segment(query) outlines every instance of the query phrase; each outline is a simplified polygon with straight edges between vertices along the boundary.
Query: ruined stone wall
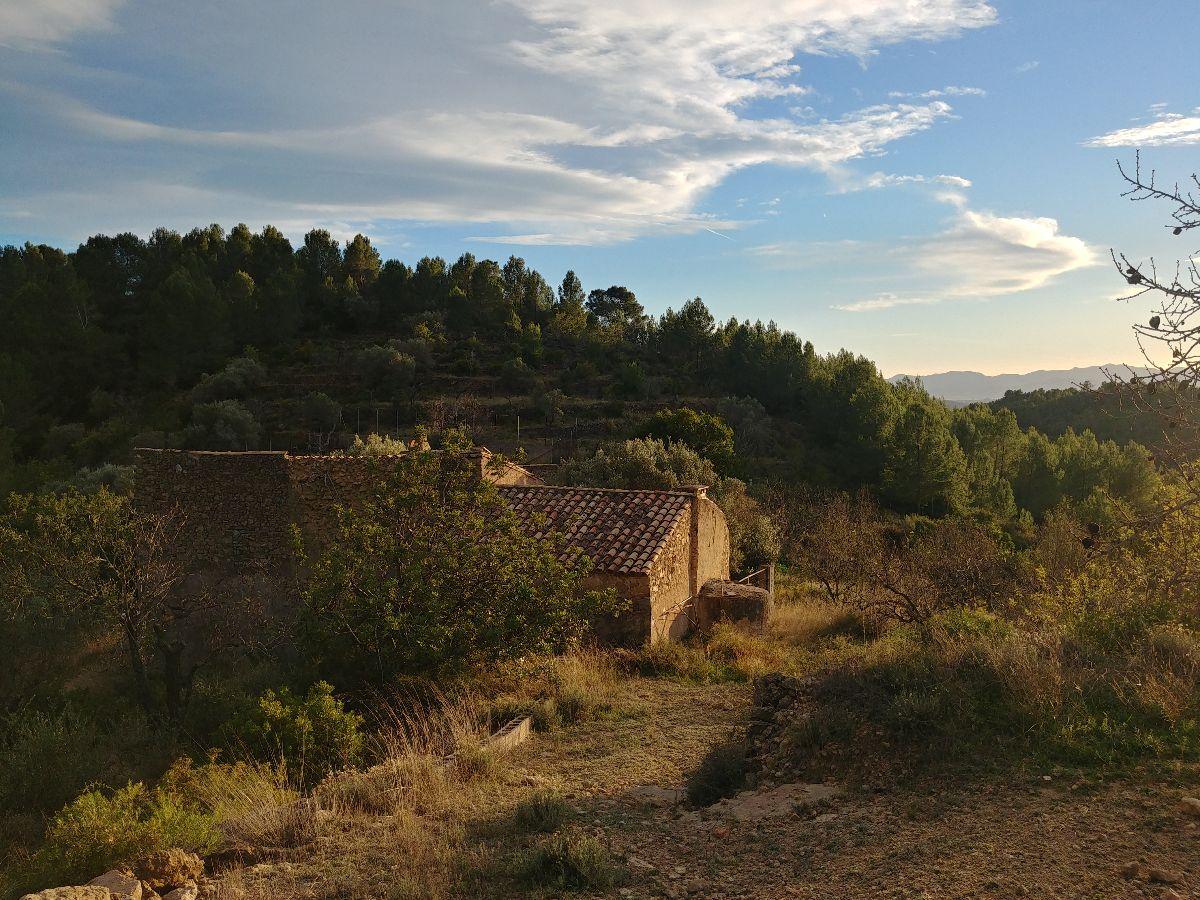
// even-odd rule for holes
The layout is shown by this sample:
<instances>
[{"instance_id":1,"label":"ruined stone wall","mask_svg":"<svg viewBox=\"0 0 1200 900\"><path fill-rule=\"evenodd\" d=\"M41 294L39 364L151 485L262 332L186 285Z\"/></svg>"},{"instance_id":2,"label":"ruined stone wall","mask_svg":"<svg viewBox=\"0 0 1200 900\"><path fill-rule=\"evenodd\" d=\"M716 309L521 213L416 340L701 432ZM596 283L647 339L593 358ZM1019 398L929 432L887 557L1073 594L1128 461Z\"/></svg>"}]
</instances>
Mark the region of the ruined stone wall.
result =
<instances>
[{"instance_id":1,"label":"ruined stone wall","mask_svg":"<svg viewBox=\"0 0 1200 900\"><path fill-rule=\"evenodd\" d=\"M372 495L380 483L387 478L402 457L288 456L286 463L288 474L289 506L292 522L299 526L304 543L310 554L324 545L334 525L337 507L358 508Z\"/></svg>"},{"instance_id":2,"label":"ruined stone wall","mask_svg":"<svg viewBox=\"0 0 1200 900\"><path fill-rule=\"evenodd\" d=\"M680 520L671 534L664 543L653 563L649 579L651 590L651 630L649 636L652 641L682 638L690 629L691 600L693 593L691 586L691 563L690 554L692 523L689 517Z\"/></svg>"},{"instance_id":3,"label":"ruined stone wall","mask_svg":"<svg viewBox=\"0 0 1200 900\"><path fill-rule=\"evenodd\" d=\"M270 602L289 590L294 574L290 528L292 520L287 455L282 452L213 453L138 449L136 455L135 503L145 511L180 516L182 533L174 548L190 573L185 590L241 590L251 583L276 586L264 597Z\"/></svg>"},{"instance_id":4,"label":"ruined stone wall","mask_svg":"<svg viewBox=\"0 0 1200 900\"><path fill-rule=\"evenodd\" d=\"M332 532L337 506L361 506L396 462L397 457L292 456L282 451L246 452L211 452L137 449L136 503L149 510L180 510L186 520L179 551L188 571L197 573L190 581L191 588L253 591L265 600L268 608L284 613L296 602L299 572L294 551L293 526L297 526L310 553L319 549ZM612 588L631 603L624 613L595 623L600 641L625 646L639 646L647 640L680 638L690 629L690 600L696 594L693 533L719 554L716 561L701 560L698 571L728 575L728 536L723 517L711 501L700 499L698 514L681 519L661 550L649 574L594 573L587 583L593 589ZM484 477L506 484L537 483L536 477L511 464L499 472L490 467Z\"/></svg>"},{"instance_id":5,"label":"ruined stone wall","mask_svg":"<svg viewBox=\"0 0 1200 900\"><path fill-rule=\"evenodd\" d=\"M694 502L694 514L696 518L695 536L691 550L695 560L695 576L692 586L692 595L698 594L700 589L710 580L728 580L730 576L730 539L728 527L723 513L716 503L706 497L698 497Z\"/></svg>"}]
</instances>

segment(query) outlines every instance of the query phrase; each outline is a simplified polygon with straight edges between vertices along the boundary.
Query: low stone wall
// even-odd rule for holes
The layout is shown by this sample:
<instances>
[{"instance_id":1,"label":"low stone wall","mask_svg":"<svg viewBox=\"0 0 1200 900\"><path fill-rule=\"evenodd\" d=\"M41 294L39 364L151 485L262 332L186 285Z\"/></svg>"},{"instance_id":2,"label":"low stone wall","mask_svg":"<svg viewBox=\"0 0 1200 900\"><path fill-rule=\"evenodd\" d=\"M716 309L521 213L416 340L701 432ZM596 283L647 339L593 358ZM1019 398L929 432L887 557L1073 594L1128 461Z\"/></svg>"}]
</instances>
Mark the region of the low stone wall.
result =
<instances>
[{"instance_id":1,"label":"low stone wall","mask_svg":"<svg viewBox=\"0 0 1200 900\"><path fill-rule=\"evenodd\" d=\"M747 770L755 781L779 781L785 778L789 760L779 758L781 749L786 749L785 738L788 731L803 721L809 708L809 695L813 682L808 678L800 678L774 673L754 679L752 706L747 734Z\"/></svg>"}]
</instances>

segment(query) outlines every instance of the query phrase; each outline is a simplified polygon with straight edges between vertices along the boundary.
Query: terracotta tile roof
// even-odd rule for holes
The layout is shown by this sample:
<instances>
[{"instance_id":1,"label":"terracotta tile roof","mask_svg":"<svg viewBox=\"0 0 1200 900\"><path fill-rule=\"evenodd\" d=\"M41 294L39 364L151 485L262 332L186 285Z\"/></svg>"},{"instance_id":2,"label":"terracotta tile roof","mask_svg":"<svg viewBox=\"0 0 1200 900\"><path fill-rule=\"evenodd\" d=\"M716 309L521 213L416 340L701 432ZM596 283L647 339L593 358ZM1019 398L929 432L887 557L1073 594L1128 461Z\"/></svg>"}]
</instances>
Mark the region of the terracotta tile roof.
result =
<instances>
[{"instance_id":1,"label":"terracotta tile roof","mask_svg":"<svg viewBox=\"0 0 1200 900\"><path fill-rule=\"evenodd\" d=\"M693 495L683 492L648 490L617 490L596 488L538 485L534 486L500 486L498 491L523 522L530 523L536 537L556 531L563 534L572 548L591 557L597 571L621 574L647 574L658 553L680 520L689 516ZM544 524L532 522L538 515L545 518Z\"/></svg>"}]
</instances>

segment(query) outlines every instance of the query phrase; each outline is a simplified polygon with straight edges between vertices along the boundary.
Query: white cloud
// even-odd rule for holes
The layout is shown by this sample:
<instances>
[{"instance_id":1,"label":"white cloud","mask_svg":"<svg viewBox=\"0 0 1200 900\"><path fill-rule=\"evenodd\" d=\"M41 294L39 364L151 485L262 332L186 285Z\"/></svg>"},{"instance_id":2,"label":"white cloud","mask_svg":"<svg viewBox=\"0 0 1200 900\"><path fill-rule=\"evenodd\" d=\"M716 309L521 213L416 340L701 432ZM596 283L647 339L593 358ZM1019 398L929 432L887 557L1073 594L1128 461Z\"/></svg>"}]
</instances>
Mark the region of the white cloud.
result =
<instances>
[{"instance_id":1,"label":"white cloud","mask_svg":"<svg viewBox=\"0 0 1200 900\"><path fill-rule=\"evenodd\" d=\"M1097 264L1099 257L1095 250L1080 238L1060 234L1058 222L1052 218L1004 217L968 209L962 211L953 227L916 247L912 260L916 269L932 276L948 278L950 285L942 295L949 298L988 297L1016 293L1038 288L1071 271Z\"/></svg>"},{"instance_id":2,"label":"white cloud","mask_svg":"<svg viewBox=\"0 0 1200 900\"><path fill-rule=\"evenodd\" d=\"M872 298L839 305L834 305L834 309L851 312L859 312L874 311L909 305L925 305L939 302L938 298L912 297L903 297L891 292L883 292Z\"/></svg>"},{"instance_id":3,"label":"white cloud","mask_svg":"<svg viewBox=\"0 0 1200 900\"><path fill-rule=\"evenodd\" d=\"M964 190L971 187L972 183L969 179L955 175L940 174L932 176L920 175L901 175L875 172L865 176L850 176L836 187L835 193L848 193L910 184L937 185Z\"/></svg>"},{"instance_id":4,"label":"white cloud","mask_svg":"<svg viewBox=\"0 0 1200 900\"><path fill-rule=\"evenodd\" d=\"M888 93L889 98L930 99L937 99L949 97L972 96L983 97L987 95L986 90L974 87L948 86L944 88L928 90L923 92L910 92L892 91Z\"/></svg>"},{"instance_id":5,"label":"white cloud","mask_svg":"<svg viewBox=\"0 0 1200 900\"><path fill-rule=\"evenodd\" d=\"M1018 74L1023 74L1037 69L1040 65L1040 61L1036 60L1031 60L1017 66L1014 71Z\"/></svg>"},{"instance_id":6,"label":"white cloud","mask_svg":"<svg viewBox=\"0 0 1200 900\"><path fill-rule=\"evenodd\" d=\"M779 266L802 269L816 266L881 271L872 278L888 280L890 289L876 292L867 298L836 304L833 308L851 312L870 312L902 306L935 304L948 301L993 298L1042 288L1065 274L1099 263L1098 252L1080 238L1060 233L1058 222L1052 218L1001 216L960 206L948 228L934 235L904 239L889 243L850 241L813 244L774 244L752 248L752 252Z\"/></svg>"},{"instance_id":7,"label":"white cloud","mask_svg":"<svg viewBox=\"0 0 1200 900\"><path fill-rule=\"evenodd\" d=\"M1156 114L1156 120L1148 124L1119 129L1084 141L1084 146L1113 148L1120 147L1155 147L1200 144L1200 116L1163 112L1164 104L1155 104L1150 107Z\"/></svg>"},{"instance_id":8,"label":"white cloud","mask_svg":"<svg viewBox=\"0 0 1200 900\"><path fill-rule=\"evenodd\" d=\"M407 9L350 0L337 10L317 8L302 17L280 15L280 3L249 4L212 0L204 4L152 6L122 25L130 59L143 51L174 60L186 83L153 85L167 97L178 87L210 107L162 103L139 106L133 94L87 102L64 95L63 87L12 92L28 133L47 144L105 146L103 167L92 152L64 179L25 179L22 206L64 209L62 198L87 194L122 209L117 184L176 184L201 197L237 200L220 218L240 217L243 208L269 210L290 219L500 224L514 233L488 238L519 243L608 243L648 233L736 227L706 215L701 207L710 190L741 169L764 164L828 170L854 159L882 154L890 144L951 116L950 105L932 96L874 106L819 120L788 114L786 98L807 94L798 60L803 53L871 55L881 47L908 40L940 40L996 21L987 0L778 0L768 3L746 0L611 0L514 0L484 5L458 0ZM137 221L111 221L107 227L150 227L169 213L199 218L208 201L191 209L144 209ZM116 2L60 0L60 6L104 11L90 21L102 28ZM339 53L338 77L331 79L320 61Z\"/></svg>"},{"instance_id":9,"label":"white cloud","mask_svg":"<svg viewBox=\"0 0 1200 900\"><path fill-rule=\"evenodd\" d=\"M113 15L125 0L3 0L0 4L0 46L25 48L57 43L70 39L80 32L111 29Z\"/></svg>"}]
</instances>

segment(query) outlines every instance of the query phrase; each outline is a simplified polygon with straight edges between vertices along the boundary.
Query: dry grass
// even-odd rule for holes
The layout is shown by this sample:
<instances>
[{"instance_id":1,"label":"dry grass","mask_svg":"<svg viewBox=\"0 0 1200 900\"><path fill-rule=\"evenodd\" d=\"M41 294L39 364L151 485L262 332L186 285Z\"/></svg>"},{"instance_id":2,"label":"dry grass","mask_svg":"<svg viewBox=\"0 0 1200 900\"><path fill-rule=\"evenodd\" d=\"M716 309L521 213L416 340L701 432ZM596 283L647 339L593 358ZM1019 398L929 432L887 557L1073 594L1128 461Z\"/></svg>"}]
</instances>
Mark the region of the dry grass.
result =
<instances>
[{"instance_id":1,"label":"dry grass","mask_svg":"<svg viewBox=\"0 0 1200 900\"><path fill-rule=\"evenodd\" d=\"M539 659L516 665L492 678L480 691L488 690L494 698L489 705L492 726L498 726L516 716L530 715L537 730L544 732L613 715L619 713L618 690L621 674L611 653L593 649L581 649L559 657Z\"/></svg>"}]
</instances>

